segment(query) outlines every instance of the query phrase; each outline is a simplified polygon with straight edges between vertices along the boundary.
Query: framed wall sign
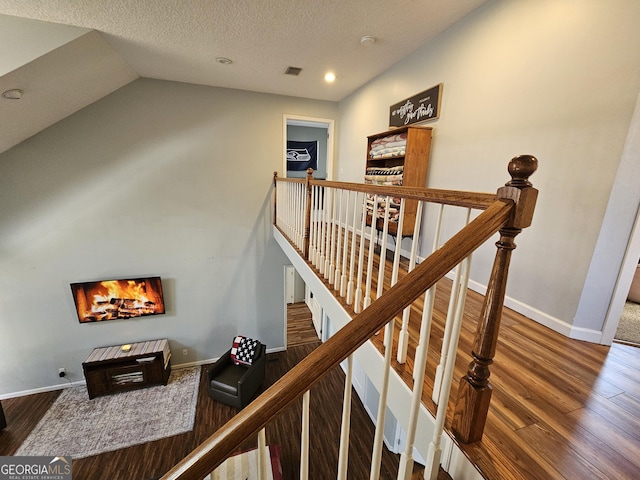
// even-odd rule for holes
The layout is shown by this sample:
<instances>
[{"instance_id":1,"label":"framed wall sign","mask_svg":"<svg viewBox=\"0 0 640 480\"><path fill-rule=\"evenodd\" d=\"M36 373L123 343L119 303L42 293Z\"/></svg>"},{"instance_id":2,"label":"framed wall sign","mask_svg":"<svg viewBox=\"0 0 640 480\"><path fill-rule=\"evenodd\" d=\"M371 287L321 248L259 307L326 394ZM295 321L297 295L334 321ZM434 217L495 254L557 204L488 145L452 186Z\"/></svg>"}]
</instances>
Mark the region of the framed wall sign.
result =
<instances>
[{"instance_id":1,"label":"framed wall sign","mask_svg":"<svg viewBox=\"0 0 640 480\"><path fill-rule=\"evenodd\" d=\"M391 106L389 116L389 127L396 127L435 120L439 118L441 97L442 97L442 83Z\"/></svg>"}]
</instances>

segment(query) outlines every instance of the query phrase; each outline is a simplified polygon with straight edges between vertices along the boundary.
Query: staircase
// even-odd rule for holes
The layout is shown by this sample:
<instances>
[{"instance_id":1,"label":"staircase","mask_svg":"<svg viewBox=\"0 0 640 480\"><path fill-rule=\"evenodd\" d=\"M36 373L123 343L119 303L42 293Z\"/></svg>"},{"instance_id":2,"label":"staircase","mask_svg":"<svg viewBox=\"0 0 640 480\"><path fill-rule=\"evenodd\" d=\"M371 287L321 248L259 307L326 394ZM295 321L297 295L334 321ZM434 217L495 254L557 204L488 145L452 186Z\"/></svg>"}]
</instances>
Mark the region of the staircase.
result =
<instances>
[{"instance_id":1,"label":"staircase","mask_svg":"<svg viewBox=\"0 0 640 480\"><path fill-rule=\"evenodd\" d=\"M512 178L496 195L421 188L376 186L305 179L274 179L274 237L314 294L334 327L333 335L313 352L163 477L163 479L202 479L224 461L248 437L258 434L261 439L270 420L299 398L303 399L300 479L309 478L308 464L310 388L332 369L343 367L346 372L337 479L347 478L351 394L354 389L354 364L362 369L379 394L370 479L379 479L385 420L388 410L406 431L405 447L399 459L398 479L412 478L415 451L425 459L425 478L436 479L440 465L456 472L455 478L480 478L478 473L469 469L457 444L481 441L491 394L489 375L497 338L509 264L515 236L530 225L537 196L528 179L537 167L537 159L527 155L514 158L507 167ZM475 339L466 375L460 381L457 398L449 400L472 253L498 232L500 236ZM439 341L439 359L432 390L429 394L435 407L435 415L424 406L423 386L431 333L437 283L447 275L452 281L442 336ZM417 200L419 211L411 238L401 239L390 237L388 207L392 196L400 199L399 225L403 222L403 204L408 200ZM415 352L408 352L409 317L417 299L422 305L419 338ZM411 365L414 382L411 391L392 367L393 362ZM430 243L422 239L423 232L432 234L431 254L422 260L418 256L418 248ZM443 431L448 408L452 413L453 439ZM368 340L378 334L384 337L382 353ZM392 271L385 268L387 251L393 251ZM400 256L407 256L406 270L400 270ZM423 218L432 222L421 225Z\"/></svg>"}]
</instances>

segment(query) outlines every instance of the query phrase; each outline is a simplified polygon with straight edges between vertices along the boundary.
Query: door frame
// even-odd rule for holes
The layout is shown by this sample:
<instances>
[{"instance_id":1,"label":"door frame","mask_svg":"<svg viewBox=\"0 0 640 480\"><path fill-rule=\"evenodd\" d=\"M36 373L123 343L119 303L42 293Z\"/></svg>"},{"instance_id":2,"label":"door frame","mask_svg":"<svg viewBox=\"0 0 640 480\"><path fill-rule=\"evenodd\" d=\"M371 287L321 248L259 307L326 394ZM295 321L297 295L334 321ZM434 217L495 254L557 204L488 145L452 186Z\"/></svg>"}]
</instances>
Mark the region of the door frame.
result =
<instances>
[{"instance_id":1,"label":"door frame","mask_svg":"<svg viewBox=\"0 0 640 480\"><path fill-rule=\"evenodd\" d=\"M283 140L282 165L283 177L286 178L287 172L286 156L287 144L287 126L291 125L296 126L303 126L315 128L327 128L327 157L326 161L327 173L327 180L334 180L334 140L335 120L313 117L303 116L291 114L283 114Z\"/></svg>"}]
</instances>

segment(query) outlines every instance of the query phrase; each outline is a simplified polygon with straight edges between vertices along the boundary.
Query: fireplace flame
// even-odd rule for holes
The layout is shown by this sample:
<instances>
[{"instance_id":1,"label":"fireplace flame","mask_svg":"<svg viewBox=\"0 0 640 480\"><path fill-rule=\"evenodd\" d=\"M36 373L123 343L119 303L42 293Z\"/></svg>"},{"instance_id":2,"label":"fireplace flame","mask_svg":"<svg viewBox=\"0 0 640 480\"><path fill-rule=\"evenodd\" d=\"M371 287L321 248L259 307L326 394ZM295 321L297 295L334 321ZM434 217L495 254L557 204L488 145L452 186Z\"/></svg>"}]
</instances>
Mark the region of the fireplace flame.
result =
<instances>
[{"instance_id":1,"label":"fireplace flame","mask_svg":"<svg viewBox=\"0 0 640 480\"><path fill-rule=\"evenodd\" d=\"M164 313L164 307L160 285L155 285L152 278L149 282L142 278L135 280L112 280L85 284L82 295L86 302L78 302L76 293L76 301L81 322L86 321L97 321L128 318L158 313ZM155 286L159 291L153 290ZM84 308L79 307L84 304Z\"/></svg>"}]
</instances>

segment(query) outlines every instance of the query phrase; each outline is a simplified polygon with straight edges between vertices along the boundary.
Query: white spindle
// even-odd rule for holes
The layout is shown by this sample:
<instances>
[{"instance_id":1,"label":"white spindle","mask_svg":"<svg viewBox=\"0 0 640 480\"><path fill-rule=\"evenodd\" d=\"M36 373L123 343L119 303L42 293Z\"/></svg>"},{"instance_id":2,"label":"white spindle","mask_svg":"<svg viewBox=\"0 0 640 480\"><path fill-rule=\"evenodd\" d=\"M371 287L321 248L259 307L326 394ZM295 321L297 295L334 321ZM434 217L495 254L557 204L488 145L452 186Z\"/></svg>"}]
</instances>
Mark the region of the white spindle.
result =
<instances>
[{"instance_id":1,"label":"white spindle","mask_svg":"<svg viewBox=\"0 0 640 480\"><path fill-rule=\"evenodd\" d=\"M370 480L376 480L379 478L383 444L388 392L391 363L394 325L394 320L392 319L387 324L385 328L385 353L383 371L383 377L381 381L381 388L377 414L371 465Z\"/></svg>"},{"instance_id":2,"label":"white spindle","mask_svg":"<svg viewBox=\"0 0 640 480\"><path fill-rule=\"evenodd\" d=\"M365 195L363 199L363 203L360 234L360 242L359 255L358 268L357 283L355 295L354 308L355 313L360 313L362 310L362 299L363 295L362 286L362 282L364 263L364 252L366 237L365 233L367 212L367 200Z\"/></svg>"},{"instance_id":3,"label":"white spindle","mask_svg":"<svg viewBox=\"0 0 640 480\"><path fill-rule=\"evenodd\" d=\"M315 221L316 227L315 252L315 256L313 260L314 266L318 267L321 253L322 233L322 223L323 207L322 200L324 197L324 188L316 185L316 216Z\"/></svg>"},{"instance_id":4,"label":"white spindle","mask_svg":"<svg viewBox=\"0 0 640 480\"><path fill-rule=\"evenodd\" d=\"M445 419L446 417L447 403L453 378L455 362L455 353L457 349L462 321L470 270L472 256L470 255L464 261L464 272L462 282L463 289L458 297L457 302L456 315L454 319L454 325L449 342L448 351L453 352L446 364L439 396L435 422L433 439L429 446L426 460L425 471L425 478L432 480L437 480L440 462L442 453L441 442Z\"/></svg>"},{"instance_id":5,"label":"white spindle","mask_svg":"<svg viewBox=\"0 0 640 480\"><path fill-rule=\"evenodd\" d=\"M316 188L315 184L311 189L310 230L309 234L310 236L308 258L311 263L315 266L316 244L316 222L317 208L316 210L317 194Z\"/></svg>"},{"instance_id":6,"label":"white spindle","mask_svg":"<svg viewBox=\"0 0 640 480\"><path fill-rule=\"evenodd\" d=\"M374 195L373 206L369 244L368 259L366 281L364 303L363 308L366 309L371 303L371 289L373 265L374 245L377 239L377 221L378 199L377 195Z\"/></svg>"},{"instance_id":7,"label":"white spindle","mask_svg":"<svg viewBox=\"0 0 640 480\"><path fill-rule=\"evenodd\" d=\"M401 455L397 480L410 480L413 469L414 461L413 453L420 409L422 402L422 395L428 352L430 334L431 330L433 309L437 285L433 285L425 294L420 329L419 339L414 360L413 379L414 380L411 400L410 415L407 432L405 449ZM443 205L441 204L435 230L432 249L433 253L439 248L443 214ZM418 206L418 213L421 213L422 201Z\"/></svg>"},{"instance_id":8,"label":"white spindle","mask_svg":"<svg viewBox=\"0 0 640 480\"><path fill-rule=\"evenodd\" d=\"M303 250L304 246L304 229L306 206L306 202L305 185L300 183L298 187L299 195L299 209L297 213L297 217L299 245L300 250Z\"/></svg>"},{"instance_id":9,"label":"white spindle","mask_svg":"<svg viewBox=\"0 0 640 480\"><path fill-rule=\"evenodd\" d=\"M336 263L335 259L336 255L336 219L338 204L338 199L335 197L339 194L337 189L333 189L333 196L331 202L333 208L331 210L331 239L329 259L329 271L328 275L325 271L325 277L328 281L330 286L333 284L333 280L335 276L336 270Z\"/></svg>"},{"instance_id":10,"label":"white spindle","mask_svg":"<svg viewBox=\"0 0 640 480\"><path fill-rule=\"evenodd\" d=\"M351 407L352 378L353 366L353 357L351 354L347 359L347 368L345 380L341 429L337 478L339 480L346 480L347 475L349 444L350 429Z\"/></svg>"},{"instance_id":11,"label":"white spindle","mask_svg":"<svg viewBox=\"0 0 640 480\"><path fill-rule=\"evenodd\" d=\"M266 435L264 427L258 434L258 470L259 480L267 480L267 464L270 468L270 461L268 461L269 457L266 442Z\"/></svg>"},{"instance_id":12,"label":"white spindle","mask_svg":"<svg viewBox=\"0 0 640 480\"><path fill-rule=\"evenodd\" d=\"M337 287L340 297L344 298L346 296L347 284L347 263L349 244L349 233L350 229L349 216L349 201L351 197L351 192L347 190L347 195L345 203L345 220L344 237L341 267L341 275L338 283L337 280Z\"/></svg>"},{"instance_id":13,"label":"white spindle","mask_svg":"<svg viewBox=\"0 0 640 480\"><path fill-rule=\"evenodd\" d=\"M354 281L355 255L357 245L356 238L356 229L357 215L359 210L358 207L358 193L354 192L353 217L351 223L353 231L351 235L351 241L350 262L347 286L346 301L347 305L351 305L353 301L354 289Z\"/></svg>"},{"instance_id":14,"label":"white spindle","mask_svg":"<svg viewBox=\"0 0 640 480\"><path fill-rule=\"evenodd\" d=\"M341 273L341 264L340 260L341 256L342 234L343 199L345 190L340 190L338 213L338 218L336 230L337 232L336 250L335 261L335 269L332 284L337 291L340 287Z\"/></svg>"},{"instance_id":15,"label":"white spindle","mask_svg":"<svg viewBox=\"0 0 640 480\"><path fill-rule=\"evenodd\" d=\"M459 263L455 270L454 280L452 284L446 320L440 359L438 366L437 365L434 381L434 388L432 394L432 399L437 405L440 394L441 385L443 381L445 367L450 354L455 357L456 350L449 351L450 338L453 335L454 323L457 313L457 309L459 305L458 298L459 295L466 296L466 285L463 290L461 285L462 271L462 263ZM469 222L471 210L467 210L466 224L470 223Z\"/></svg>"},{"instance_id":16,"label":"white spindle","mask_svg":"<svg viewBox=\"0 0 640 480\"><path fill-rule=\"evenodd\" d=\"M300 474L299 476L300 480L308 480L309 462L309 415L310 395L310 391L306 391L303 395L302 416L301 448L300 469Z\"/></svg>"},{"instance_id":17,"label":"white spindle","mask_svg":"<svg viewBox=\"0 0 640 480\"><path fill-rule=\"evenodd\" d=\"M318 270L319 274L324 275L325 259L326 249L327 225L327 214L328 206L329 188L325 187L323 190L323 197L322 202L323 208L322 212L320 244L320 255L318 259Z\"/></svg>"},{"instance_id":18,"label":"white spindle","mask_svg":"<svg viewBox=\"0 0 640 480\"><path fill-rule=\"evenodd\" d=\"M402 325L398 340L397 361L400 363L405 363L407 354L408 342L409 338L408 329L411 307L409 306L403 310ZM412 243L407 273L411 272L415 267L417 259L417 251L419 243L419 236L424 202L419 202L417 206ZM442 220L443 204L440 207L440 214L437 221L437 225L436 229L438 230Z\"/></svg>"},{"instance_id":19,"label":"white spindle","mask_svg":"<svg viewBox=\"0 0 640 480\"><path fill-rule=\"evenodd\" d=\"M395 240L395 248L393 265L391 281L391 286L395 285L397 281L399 272L399 265L401 254L402 235L404 219L405 203L404 197L400 202L400 207L398 220L397 225L397 232Z\"/></svg>"},{"instance_id":20,"label":"white spindle","mask_svg":"<svg viewBox=\"0 0 640 480\"><path fill-rule=\"evenodd\" d=\"M328 197L326 234L325 256L324 269L323 275L325 279L329 278L330 267L331 261L331 249L333 241L333 206L335 199L335 189L330 188L328 192Z\"/></svg>"},{"instance_id":21,"label":"white spindle","mask_svg":"<svg viewBox=\"0 0 640 480\"><path fill-rule=\"evenodd\" d=\"M295 201L294 222L295 238L294 236L296 246L300 249L302 242L302 238L300 224L300 220L301 218L300 213L302 208L302 204L300 184L295 184Z\"/></svg>"},{"instance_id":22,"label":"white spindle","mask_svg":"<svg viewBox=\"0 0 640 480\"><path fill-rule=\"evenodd\" d=\"M376 299L381 297L383 293L384 281L386 270L386 259L388 235L388 231L390 207L390 198L388 195L386 198L386 207L385 205L382 235L379 258L378 279L376 293ZM385 345L389 339L385 338ZM388 330L385 328L385 335Z\"/></svg>"}]
</instances>

